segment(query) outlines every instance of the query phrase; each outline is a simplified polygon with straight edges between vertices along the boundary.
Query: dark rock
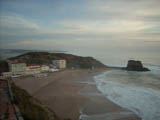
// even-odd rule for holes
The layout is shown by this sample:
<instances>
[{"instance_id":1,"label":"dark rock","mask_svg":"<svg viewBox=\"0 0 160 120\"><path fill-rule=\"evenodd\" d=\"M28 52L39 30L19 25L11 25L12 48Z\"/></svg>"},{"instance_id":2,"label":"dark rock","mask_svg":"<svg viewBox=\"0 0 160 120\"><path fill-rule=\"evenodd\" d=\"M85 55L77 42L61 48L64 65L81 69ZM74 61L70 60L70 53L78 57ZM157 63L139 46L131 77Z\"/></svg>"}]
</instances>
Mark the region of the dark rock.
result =
<instances>
[{"instance_id":1,"label":"dark rock","mask_svg":"<svg viewBox=\"0 0 160 120\"><path fill-rule=\"evenodd\" d=\"M127 65L126 70L131 71L151 71L147 68L143 67L142 63L140 62L142 61L129 60Z\"/></svg>"}]
</instances>

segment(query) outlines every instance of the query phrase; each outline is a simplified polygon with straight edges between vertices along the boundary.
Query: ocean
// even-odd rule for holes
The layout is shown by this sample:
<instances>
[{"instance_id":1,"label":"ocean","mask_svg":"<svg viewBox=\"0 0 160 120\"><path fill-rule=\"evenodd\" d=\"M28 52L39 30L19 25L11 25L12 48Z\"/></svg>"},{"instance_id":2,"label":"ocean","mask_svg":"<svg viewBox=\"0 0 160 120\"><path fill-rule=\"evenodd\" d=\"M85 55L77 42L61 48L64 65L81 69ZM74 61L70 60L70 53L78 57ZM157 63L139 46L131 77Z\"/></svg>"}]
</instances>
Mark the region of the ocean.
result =
<instances>
[{"instance_id":1,"label":"ocean","mask_svg":"<svg viewBox=\"0 0 160 120\"><path fill-rule=\"evenodd\" d=\"M103 94L105 96L110 100L124 108L128 109L132 111L139 116L143 120L160 120L160 66L150 65L145 65L152 71L144 72L136 72L120 70L115 70L109 71L97 76L95 76L95 80L97 87Z\"/></svg>"},{"instance_id":2,"label":"ocean","mask_svg":"<svg viewBox=\"0 0 160 120\"><path fill-rule=\"evenodd\" d=\"M147 49L136 49L130 50L133 48L123 50L123 51L120 49L116 51L113 49L106 50L104 51L100 51L99 49L91 51L87 51L82 53L82 51L78 53L78 54L86 56L91 55L105 64L109 66L113 66L124 67L127 65L128 60L132 59L134 60L138 60L142 61L143 65L151 70L152 71L144 72L125 71L123 70L115 70L109 71L95 77L96 86L102 93L105 97L124 108L128 109L132 111L143 120L160 120L160 59L159 48L155 47L155 49L147 47L145 48ZM104 115L102 115L95 119L100 120L104 120L108 117Z\"/></svg>"},{"instance_id":3,"label":"ocean","mask_svg":"<svg viewBox=\"0 0 160 120\"><path fill-rule=\"evenodd\" d=\"M125 108L133 112L143 120L160 120L160 56L158 52L159 51L153 51L149 53L147 51L131 52L123 52L119 51L115 52L109 51L97 51L93 52L94 51L87 53L88 52L82 54L81 52L78 54L86 56L88 54L92 56L109 66L113 66L124 67L127 65L128 60L132 59L134 60L138 60L142 61L143 65L144 66L150 69L152 71L144 72L127 71L123 70L113 70L105 72L97 76L95 76L95 82L98 89L104 96L113 102L124 108ZM107 119L108 115L106 114L101 114L103 115L87 116L83 116L84 120L89 120L95 118L95 120L103 120Z\"/></svg>"}]
</instances>

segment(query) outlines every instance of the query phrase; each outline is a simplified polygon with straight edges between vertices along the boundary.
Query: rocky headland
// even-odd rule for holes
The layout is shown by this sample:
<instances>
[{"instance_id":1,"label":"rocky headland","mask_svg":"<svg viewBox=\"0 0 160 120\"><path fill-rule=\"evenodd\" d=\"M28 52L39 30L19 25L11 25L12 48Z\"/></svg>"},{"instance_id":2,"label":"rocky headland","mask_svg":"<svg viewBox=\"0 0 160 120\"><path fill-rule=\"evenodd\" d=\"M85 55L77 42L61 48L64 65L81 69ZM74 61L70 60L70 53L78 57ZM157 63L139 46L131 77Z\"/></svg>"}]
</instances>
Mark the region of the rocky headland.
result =
<instances>
[{"instance_id":1,"label":"rocky headland","mask_svg":"<svg viewBox=\"0 0 160 120\"><path fill-rule=\"evenodd\" d=\"M126 68L124 68L128 71L151 71L147 68L143 67L143 65L141 61L129 60Z\"/></svg>"},{"instance_id":2,"label":"rocky headland","mask_svg":"<svg viewBox=\"0 0 160 120\"><path fill-rule=\"evenodd\" d=\"M105 68L106 66L99 61L95 59L92 57L85 57L73 55L72 54L58 53L41 52L27 52L29 53L22 54L22 55L10 58L9 60L16 60L21 62L25 62L27 64L51 64L53 60L58 60L62 59L66 60L67 64L67 66L65 66L69 69L70 68L80 68L84 69L95 68Z\"/></svg>"}]
</instances>

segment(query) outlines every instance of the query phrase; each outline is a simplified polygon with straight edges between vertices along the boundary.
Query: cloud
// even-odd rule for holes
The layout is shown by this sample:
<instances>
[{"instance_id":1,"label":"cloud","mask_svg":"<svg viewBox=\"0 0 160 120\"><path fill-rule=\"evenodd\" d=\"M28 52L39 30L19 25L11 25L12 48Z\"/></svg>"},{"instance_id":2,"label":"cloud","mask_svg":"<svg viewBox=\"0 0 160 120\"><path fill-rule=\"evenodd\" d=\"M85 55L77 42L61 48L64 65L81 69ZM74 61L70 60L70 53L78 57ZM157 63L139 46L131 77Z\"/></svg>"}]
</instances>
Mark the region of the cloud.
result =
<instances>
[{"instance_id":1,"label":"cloud","mask_svg":"<svg viewBox=\"0 0 160 120\"><path fill-rule=\"evenodd\" d=\"M75 49L78 48L85 48L89 47L93 48L109 46L124 45L131 45L131 41L140 40L149 40L151 39L156 40L160 37L154 33L140 33L141 30L148 29L153 27L140 21L122 21L124 20L118 21L119 20L111 21L100 20L91 21L87 20L79 21L68 20L64 21L56 21L57 27L53 28L49 27L43 27L19 16L7 16L3 17L2 18L3 24L0 24L1 27L0 32L1 38L0 36L2 46L3 48L8 46L10 48L14 48L18 47L25 48L38 48L36 49L44 48L44 49L53 47L57 49L62 49L66 50L65 48ZM92 43L91 47L90 43Z\"/></svg>"},{"instance_id":2,"label":"cloud","mask_svg":"<svg viewBox=\"0 0 160 120\"><path fill-rule=\"evenodd\" d=\"M86 32L89 33L96 33L94 34L98 33L100 34L103 33L115 33L132 32L136 32L141 30L150 28L152 26L147 24L146 24L140 21L119 20L115 20L107 21L103 20L97 21L99 20L95 21L97 20L93 21L66 21L62 22L63 27L64 26L68 26L69 28L73 28L74 30L74 31L86 33Z\"/></svg>"},{"instance_id":3,"label":"cloud","mask_svg":"<svg viewBox=\"0 0 160 120\"><path fill-rule=\"evenodd\" d=\"M61 1L62 2L53 2L54 6L59 5L55 8L51 9L53 5L49 5L50 2L47 2L49 9L42 4L37 5L33 4L29 7L31 14L26 13L28 7L23 8L24 3L15 4L14 2L9 2L10 7L14 6L15 11L10 14L5 14L1 15L0 28L0 41L3 47L26 47L24 46L35 48L52 48L52 46L55 48L64 49L65 47L70 48L84 48L90 47L97 48L97 45L99 48L104 47L102 48L117 46L128 46L135 45L134 42L151 40L158 41L160 37L160 17L159 0L114 0L116 1L110 0L88 0L87 2L83 2L79 3L70 1L65 4ZM22 5L19 9L19 5ZM36 9L34 12L34 7ZM5 7L2 8L5 9Z\"/></svg>"},{"instance_id":4,"label":"cloud","mask_svg":"<svg viewBox=\"0 0 160 120\"><path fill-rule=\"evenodd\" d=\"M26 29L33 30L38 30L39 29L38 25L34 24L35 23L30 22L27 20L19 16L1 16L1 23L0 21L1 30L5 29L9 29L22 30Z\"/></svg>"},{"instance_id":5,"label":"cloud","mask_svg":"<svg viewBox=\"0 0 160 120\"><path fill-rule=\"evenodd\" d=\"M107 22L108 18L110 20L134 20L146 22L150 21L154 21L158 22L160 17L160 10L159 6L160 2L159 0L115 0L117 1L109 0L100 0L102 1L97 0L93 0L89 3L92 5L90 5L91 7L87 10L89 10L91 15L92 15L94 19L106 19Z\"/></svg>"},{"instance_id":6,"label":"cloud","mask_svg":"<svg viewBox=\"0 0 160 120\"><path fill-rule=\"evenodd\" d=\"M56 22L57 26L57 27L54 28L50 27L44 27L37 24L21 17L19 16L2 16L1 18L0 30L1 40L18 40L29 39L34 40L32 39L39 40L43 40L52 39L53 41L60 40L65 41L69 39L75 39L84 37L89 38L87 37L93 38L102 38L103 36L107 36L111 38L115 33L132 32L136 32L150 27L150 26L141 22L137 21L109 21L107 22L102 20L100 21L88 21L90 20L84 21L75 21L71 20L67 21L60 21Z\"/></svg>"}]
</instances>

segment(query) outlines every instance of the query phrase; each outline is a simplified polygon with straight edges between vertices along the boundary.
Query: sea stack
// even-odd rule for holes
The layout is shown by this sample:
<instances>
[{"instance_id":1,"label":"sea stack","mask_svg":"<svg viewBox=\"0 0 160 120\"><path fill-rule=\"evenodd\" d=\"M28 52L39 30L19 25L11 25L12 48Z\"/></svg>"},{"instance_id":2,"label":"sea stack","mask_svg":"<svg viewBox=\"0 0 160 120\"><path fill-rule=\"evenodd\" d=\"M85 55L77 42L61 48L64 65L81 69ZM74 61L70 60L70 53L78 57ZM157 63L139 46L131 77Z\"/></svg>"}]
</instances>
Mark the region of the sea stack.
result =
<instances>
[{"instance_id":1,"label":"sea stack","mask_svg":"<svg viewBox=\"0 0 160 120\"><path fill-rule=\"evenodd\" d=\"M147 68L143 67L142 63L140 62L142 61L129 60L127 65L126 70L131 71L151 71Z\"/></svg>"}]
</instances>

